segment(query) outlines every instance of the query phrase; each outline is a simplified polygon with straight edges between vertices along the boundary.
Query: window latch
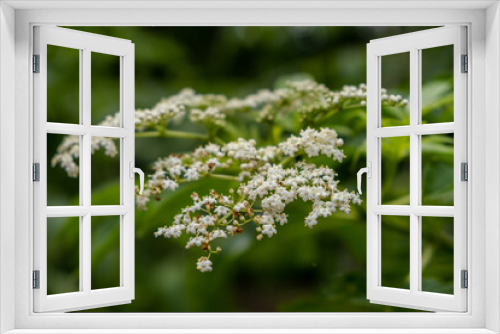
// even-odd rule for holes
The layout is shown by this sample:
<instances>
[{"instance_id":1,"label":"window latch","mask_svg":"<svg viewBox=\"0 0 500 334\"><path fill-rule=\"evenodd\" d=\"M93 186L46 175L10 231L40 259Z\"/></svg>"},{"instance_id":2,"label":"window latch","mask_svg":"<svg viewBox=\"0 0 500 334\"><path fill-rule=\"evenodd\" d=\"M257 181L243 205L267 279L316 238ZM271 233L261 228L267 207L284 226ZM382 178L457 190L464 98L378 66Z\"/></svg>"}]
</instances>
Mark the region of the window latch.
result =
<instances>
[{"instance_id":1,"label":"window latch","mask_svg":"<svg viewBox=\"0 0 500 334\"><path fill-rule=\"evenodd\" d=\"M135 173L139 174L140 178L140 190L139 194L141 194L143 193L144 185L144 173L140 168L136 168L134 167L134 163L131 161L129 164L130 178L133 179Z\"/></svg>"},{"instance_id":2,"label":"window latch","mask_svg":"<svg viewBox=\"0 0 500 334\"><path fill-rule=\"evenodd\" d=\"M368 162L368 166L359 170L357 174L357 187L359 194L362 194L361 186L362 182L362 174L365 173L367 174L367 178L369 178L370 179L372 175L371 170L371 162Z\"/></svg>"}]
</instances>

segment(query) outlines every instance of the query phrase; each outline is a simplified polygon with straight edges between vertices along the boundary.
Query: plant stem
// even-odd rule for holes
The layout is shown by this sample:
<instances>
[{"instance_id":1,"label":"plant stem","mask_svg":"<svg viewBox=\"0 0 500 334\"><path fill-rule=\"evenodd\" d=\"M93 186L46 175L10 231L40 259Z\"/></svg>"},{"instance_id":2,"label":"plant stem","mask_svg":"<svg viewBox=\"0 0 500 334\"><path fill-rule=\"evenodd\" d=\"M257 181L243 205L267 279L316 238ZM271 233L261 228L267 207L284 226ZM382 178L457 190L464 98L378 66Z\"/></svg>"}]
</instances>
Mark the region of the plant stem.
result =
<instances>
[{"instance_id":1,"label":"plant stem","mask_svg":"<svg viewBox=\"0 0 500 334\"><path fill-rule=\"evenodd\" d=\"M152 131L136 132L135 136L139 138L165 137L174 138L186 139L190 139L204 141L208 141L208 136L200 134L193 133L181 131L169 130L162 131Z\"/></svg>"},{"instance_id":2,"label":"plant stem","mask_svg":"<svg viewBox=\"0 0 500 334\"><path fill-rule=\"evenodd\" d=\"M284 166L290 162L294 161L296 157L294 156L290 156L284 159L279 163L280 165Z\"/></svg>"},{"instance_id":3,"label":"plant stem","mask_svg":"<svg viewBox=\"0 0 500 334\"><path fill-rule=\"evenodd\" d=\"M209 174L207 177L224 180L230 181L234 181L239 182L238 177L234 176L219 174Z\"/></svg>"}]
</instances>

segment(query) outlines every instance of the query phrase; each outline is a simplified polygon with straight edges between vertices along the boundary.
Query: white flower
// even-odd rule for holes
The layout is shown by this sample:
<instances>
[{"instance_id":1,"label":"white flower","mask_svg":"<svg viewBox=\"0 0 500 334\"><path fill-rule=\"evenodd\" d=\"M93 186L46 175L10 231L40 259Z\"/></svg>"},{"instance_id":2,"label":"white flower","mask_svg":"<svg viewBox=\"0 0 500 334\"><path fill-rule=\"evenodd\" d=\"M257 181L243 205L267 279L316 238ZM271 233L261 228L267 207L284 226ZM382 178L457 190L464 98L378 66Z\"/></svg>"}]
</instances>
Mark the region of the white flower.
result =
<instances>
[{"instance_id":1,"label":"white flower","mask_svg":"<svg viewBox=\"0 0 500 334\"><path fill-rule=\"evenodd\" d=\"M192 109L190 114L190 118L193 122L204 123L212 123L221 126L225 125L225 120L226 116L219 108L213 107L209 107L205 110L197 109Z\"/></svg>"},{"instance_id":2,"label":"white flower","mask_svg":"<svg viewBox=\"0 0 500 334\"><path fill-rule=\"evenodd\" d=\"M224 205L232 205L233 201L227 196L221 196L219 200L220 203Z\"/></svg>"},{"instance_id":3,"label":"white flower","mask_svg":"<svg viewBox=\"0 0 500 334\"><path fill-rule=\"evenodd\" d=\"M212 216L204 216L199 219L199 221L202 225L203 224L210 226L214 226L215 220L216 219Z\"/></svg>"},{"instance_id":4,"label":"white flower","mask_svg":"<svg viewBox=\"0 0 500 334\"><path fill-rule=\"evenodd\" d=\"M287 223L287 215L284 213L280 213L280 214L275 216L274 220L280 223L280 225L283 225Z\"/></svg>"},{"instance_id":5,"label":"white flower","mask_svg":"<svg viewBox=\"0 0 500 334\"><path fill-rule=\"evenodd\" d=\"M143 194L137 194L136 197L136 203L139 209L144 210L148 209L146 207L147 204L150 200L151 193L150 189L145 189L143 192Z\"/></svg>"},{"instance_id":6,"label":"white flower","mask_svg":"<svg viewBox=\"0 0 500 334\"><path fill-rule=\"evenodd\" d=\"M198 237L194 237L190 238L190 239L186 245L186 247L187 249L194 245L198 247L201 247L205 241L204 237L200 236L196 236Z\"/></svg>"},{"instance_id":7,"label":"white flower","mask_svg":"<svg viewBox=\"0 0 500 334\"><path fill-rule=\"evenodd\" d=\"M285 207L285 205L281 200L280 196L276 194L275 194L263 199L261 205L264 211L267 212L273 213L274 212L279 213L283 211Z\"/></svg>"},{"instance_id":8,"label":"white flower","mask_svg":"<svg viewBox=\"0 0 500 334\"><path fill-rule=\"evenodd\" d=\"M332 212L327 208L326 207L322 207L315 210L316 214L318 217L322 217L327 218L325 217L331 216Z\"/></svg>"},{"instance_id":9,"label":"white flower","mask_svg":"<svg viewBox=\"0 0 500 334\"><path fill-rule=\"evenodd\" d=\"M245 206L243 202L240 202L235 205L233 210L236 212L241 212L245 210Z\"/></svg>"},{"instance_id":10,"label":"white flower","mask_svg":"<svg viewBox=\"0 0 500 334\"><path fill-rule=\"evenodd\" d=\"M197 269L203 273L212 271L212 262L206 257L200 257L198 260L197 265Z\"/></svg>"},{"instance_id":11,"label":"white flower","mask_svg":"<svg viewBox=\"0 0 500 334\"><path fill-rule=\"evenodd\" d=\"M160 227L157 229L158 230L154 232L154 236L156 237L160 237L159 236L163 235L164 232L164 228L162 227Z\"/></svg>"},{"instance_id":12,"label":"white flower","mask_svg":"<svg viewBox=\"0 0 500 334\"><path fill-rule=\"evenodd\" d=\"M227 236L225 232L219 229L218 229L214 231L212 236L212 240L216 238L227 238Z\"/></svg>"},{"instance_id":13,"label":"white flower","mask_svg":"<svg viewBox=\"0 0 500 334\"><path fill-rule=\"evenodd\" d=\"M274 223L274 220L272 216L265 214L261 216L261 224L266 225L266 224L269 225Z\"/></svg>"},{"instance_id":14,"label":"white flower","mask_svg":"<svg viewBox=\"0 0 500 334\"><path fill-rule=\"evenodd\" d=\"M199 175L196 169L192 168L188 168L185 174L186 179L189 181L195 181L199 179Z\"/></svg>"},{"instance_id":15,"label":"white flower","mask_svg":"<svg viewBox=\"0 0 500 334\"><path fill-rule=\"evenodd\" d=\"M188 223L188 225L186 227L186 233L195 234L197 233L198 229L200 226L201 225L195 222L190 222L192 223Z\"/></svg>"},{"instance_id":16,"label":"white flower","mask_svg":"<svg viewBox=\"0 0 500 334\"><path fill-rule=\"evenodd\" d=\"M347 204L344 205L339 208L339 210L344 212L345 214L349 214L350 212L350 206Z\"/></svg>"},{"instance_id":17,"label":"white flower","mask_svg":"<svg viewBox=\"0 0 500 334\"><path fill-rule=\"evenodd\" d=\"M304 186L306 187L300 187L298 190L298 195L305 201L313 200L315 197L314 191L313 191L311 187Z\"/></svg>"},{"instance_id":18,"label":"white flower","mask_svg":"<svg viewBox=\"0 0 500 334\"><path fill-rule=\"evenodd\" d=\"M222 216L223 216L227 215L230 211L230 209L224 206L217 206L214 211L217 215Z\"/></svg>"},{"instance_id":19,"label":"white flower","mask_svg":"<svg viewBox=\"0 0 500 334\"><path fill-rule=\"evenodd\" d=\"M185 228L185 226L183 225L173 225L164 230L163 234L164 234L165 237L170 238L177 238L181 236L182 232Z\"/></svg>"},{"instance_id":20,"label":"white flower","mask_svg":"<svg viewBox=\"0 0 500 334\"><path fill-rule=\"evenodd\" d=\"M292 157L296 155L299 151L303 150L309 157L313 157L317 156L321 153L329 157L333 156L334 160L338 160L341 161L344 156L343 152L337 148L343 145L342 139L337 139L337 134L334 130L327 128L322 128L320 131L309 128L301 131L299 137L292 136L279 145L284 154Z\"/></svg>"},{"instance_id":21,"label":"white flower","mask_svg":"<svg viewBox=\"0 0 500 334\"><path fill-rule=\"evenodd\" d=\"M310 214L306 217L305 221L305 225L309 227L309 228L313 228L313 226L317 225L317 217L315 215L311 214Z\"/></svg>"},{"instance_id":22,"label":"white flower","mask_svg":"<svg viewBox=\"0 0 500 334\"><path fill-rule=\"evenodd\" d=\"M273 235L277 233L276 229L275 229L274 225L268 224L266 224L262 226L262 233L263 235L267 235L269 238L273 236Z\"/></svg>"},{"instance_id":23,"label":"white flower","mask_svg":"<svg viewBox=\"0 0 500 334\"><path fill-rule=\"evenodd\" d=\"M176 182L172 180L168 179L167 179L162 182L162 184L163 188L167 190L175 191L179 186L180 185Z\"/></svg>"},{"instance_id":24,"label":"white flower","mask_svg":"<svg viewBox=\"0 0 500 334\"><path fill-rule=\"evenodd\" d=\"M170 168L169 169L169 173L172 177L176 177L181 175L185 170L185 168L180 165L175 165Z\"/></svg>"}]
</instances>

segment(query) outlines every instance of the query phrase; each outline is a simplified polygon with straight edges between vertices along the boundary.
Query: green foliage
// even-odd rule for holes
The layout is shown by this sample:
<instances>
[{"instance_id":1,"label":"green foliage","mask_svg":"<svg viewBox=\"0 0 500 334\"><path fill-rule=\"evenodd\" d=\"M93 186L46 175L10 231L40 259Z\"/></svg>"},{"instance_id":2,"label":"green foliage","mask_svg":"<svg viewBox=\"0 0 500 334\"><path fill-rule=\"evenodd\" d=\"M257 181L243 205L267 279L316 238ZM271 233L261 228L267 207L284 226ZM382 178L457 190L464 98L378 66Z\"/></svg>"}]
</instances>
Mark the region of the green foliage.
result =
<instances>
[{"instance_id":1,"label":"green foliage","mask_svg":"<svg viewBox=\"0 0 500 334\"><path fill-rule=\"evenodd\" d=\"M366 209L364 204L347 215L338 214L323 220L312 230L304 228L302 221L310 208L299 203L289 207L290 223L271 240L256 242L251 232L231 239L217 260L217 270L206 274L199 273L193 264L198 256L196 252L184 249L184 242L176 239L154 239L153 234L157 227L171 222L178 210L191 202L189 195L194 191L203 194L210 190L225 191L238 184L212 179L206 179L200 182L183 184L175 193L161 194L161 201L152 201L145 212L136 211L136 298L131 304L98 309L107 312L238 312L269 311L292 312L370 312L401 311L402 309L371 304L366 299ZM391 27L382 28L326 27L237 27L231 28L209 27L168 27L160 28L138 27L87 27L82 30L130 39L136 44L136 103L138 108L150 108L163 97L168 97L186 87L192 87L202 93L216 93L241 97L263 88L282 87L285 81L298 77L310 77L332 89L365 81L365 48L367 40L419 29ZM448 175L452 175L453 141L449 136L428 136L422 139L423 169L423 200L434 205L448 205L454 198ZM344 151L347 157L343 164L334 166L345 188L355 189L355 171L365 166L366 146L366 111L364 107L356 107L320 121L321 126L334 128L345 141ZM425 222L437 227L439 234L424 228L426 266L423 286L431 291L450 293L450 270L453 264L453 246L449 223L436 220ZM226 126L219 130L225 140L238 137L255 138L260 146L272 143L300 129L300 116L277 119L278 126L255 122L251 115L228 115ZM383 197L392 204L400 204L407 200L409 182L408 145L396 140L390 143L388 153L383 152L383 160L389 167L383 177ZM436 75L429 73L423 87L422 112L427 122L448 121L453 112L453 87L443 73ZM136 138L136 165L146 171L157 157L177 152L188 152L199 146L202 141L165 138ZM396 220L386 219L384 223L389 231L389 254L386 259L397 271L388 277L394 282L407 276L404 265L408 254L393 247L403 247L410 228ZM100 274L91 276L98 286L113 284L106 277L113 276L113 266L107 266L116 244L99 239L92 260ZM69 223L49 236L52 252L78 243L78 234ZM79 274L59 255L48 265L60 278L49 281L49 285L62 286L68 271L73 280ZM94 181L104 185L92 194L103 200L114 193L115 181L104 174ZM395 108L387 108L382 125L408 124L407 114ZM61 187L49 188L49 196L69 197L75 204L75 194ZM54 80L53 89L61 96L66 96L65 82L70 80L70 76ZM189 122L180 122L174 130L197 133L201 128ZM69 72L76 66L59 55L53 62ZM66 113L75 99L54 105L54 113ZM450 65L443 56L435 61L443 67ZM54 176L53 183L65 183L63 176ZM103 229L104 236L116 233L111 229ZM53 148L61 140L54 138Z\"/></svg>"}]
</instances>

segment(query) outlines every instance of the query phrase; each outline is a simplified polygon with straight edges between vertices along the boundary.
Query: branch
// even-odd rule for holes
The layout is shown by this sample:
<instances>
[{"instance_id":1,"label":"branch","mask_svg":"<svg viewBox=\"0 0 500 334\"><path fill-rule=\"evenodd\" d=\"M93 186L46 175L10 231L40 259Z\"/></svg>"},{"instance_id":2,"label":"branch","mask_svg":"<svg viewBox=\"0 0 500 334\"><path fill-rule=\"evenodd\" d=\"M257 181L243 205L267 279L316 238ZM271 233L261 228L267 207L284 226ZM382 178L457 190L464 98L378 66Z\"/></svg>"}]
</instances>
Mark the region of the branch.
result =
<instances>
[{"instance_id":1,"label":"branch","mask_svg":"<svg viewBox=\"0 0 500 334\"><path fill-rule=\"evenodd\" d=\"M210 174L206 177L212 178L224 180L230 181L234 181L239 182L238 177L234 176L219 174Z\"/></svg>"},{"instance_id":2,"label":"branch","mask_svg":"<svg viewBox=\"0 0 500 334\"><path fill-rule=\"evenodd\" d=\"M170 130L166 130L162 131L152 131L136 132L135 136L138 138L144 138L163 137L189 139L204 141L208 141L208 136L194 133L180 131Z\"/></svg>"}]
</instances>

